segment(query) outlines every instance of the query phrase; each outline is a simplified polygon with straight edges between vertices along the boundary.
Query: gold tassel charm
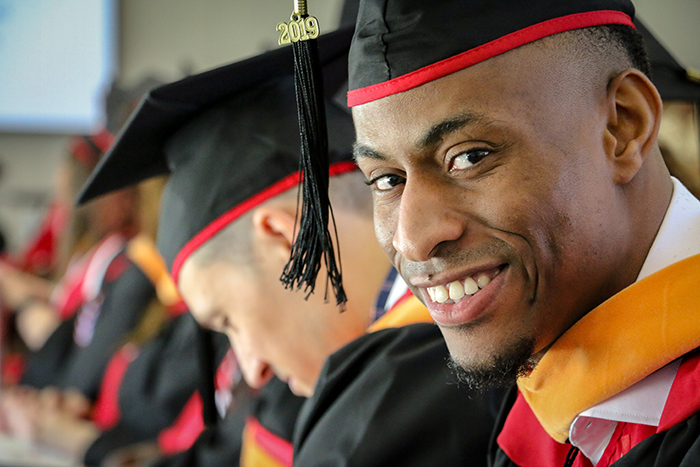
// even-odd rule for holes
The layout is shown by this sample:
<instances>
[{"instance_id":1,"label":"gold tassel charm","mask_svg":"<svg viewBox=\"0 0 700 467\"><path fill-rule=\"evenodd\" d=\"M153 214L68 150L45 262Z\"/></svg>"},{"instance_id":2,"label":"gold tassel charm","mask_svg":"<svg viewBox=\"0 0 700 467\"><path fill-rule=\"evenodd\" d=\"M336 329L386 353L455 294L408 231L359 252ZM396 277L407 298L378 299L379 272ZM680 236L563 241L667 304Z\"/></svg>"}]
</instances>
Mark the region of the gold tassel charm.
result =
<instances>
[{"instance_id":1,"label":"gold tassel charm","mask_svg":"<svg viewBox=\"0 0 700 467\"><path fill-rule=\"evenodd\" d=\"M276 29L281 32L277 44L282 45L318 38L320 32L319 24L316 17L308 15L307 8L305 0L296 0L294 10L288 23L284 22L278 23Z\"/></svg>"}]
</instances>

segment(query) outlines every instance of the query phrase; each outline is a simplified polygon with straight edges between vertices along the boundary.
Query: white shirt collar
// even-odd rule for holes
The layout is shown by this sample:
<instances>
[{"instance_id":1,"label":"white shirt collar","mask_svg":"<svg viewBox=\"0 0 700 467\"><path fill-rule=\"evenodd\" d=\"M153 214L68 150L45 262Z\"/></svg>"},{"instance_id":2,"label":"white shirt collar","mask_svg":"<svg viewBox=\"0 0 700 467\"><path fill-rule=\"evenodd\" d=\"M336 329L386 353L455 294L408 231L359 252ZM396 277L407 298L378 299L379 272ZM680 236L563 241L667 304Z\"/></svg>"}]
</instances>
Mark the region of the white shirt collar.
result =
<instances>
[{"instance_id":1,"label":"white shirt collar","mask_svg":"<svg viewBox=\"0 0 700 467\"><path fill-rule=\"evenodd\" d=\"M654 242L640 271L637 281L677 262L700 253L700 202L677 179L672 178L674 187L672 200Z\"/></svg>"},{"instance_id":2,"label":"white shirt collar","mask_svg":"<svg viewBox=\"0 0 700 467\"><path fill-rule=\"evenodd\" d=\"M675 361L641 381L605 401L581 413L572 424L569 435L571 443L578 447L595 465L599 461L607 446L618 422L640 423L657 427L677 371L681 361ZM660 228L641 269L637 280L644 278L672 264L700 253L700 203L677 179L672 178L674 187L672 199Z\"/></svg>"}]
</instances>

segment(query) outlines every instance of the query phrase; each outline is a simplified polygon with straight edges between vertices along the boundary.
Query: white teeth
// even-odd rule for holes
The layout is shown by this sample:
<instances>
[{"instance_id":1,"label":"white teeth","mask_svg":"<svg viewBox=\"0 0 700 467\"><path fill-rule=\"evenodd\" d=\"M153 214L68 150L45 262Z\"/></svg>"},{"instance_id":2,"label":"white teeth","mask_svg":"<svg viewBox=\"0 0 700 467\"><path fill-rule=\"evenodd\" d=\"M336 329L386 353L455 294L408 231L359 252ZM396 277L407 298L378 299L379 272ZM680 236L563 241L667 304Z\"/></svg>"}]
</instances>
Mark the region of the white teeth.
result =
<instances>
[{"instance_id":1,"label":"white teeth","mask_svg":"<svg viewBox=\"0 0 700 467\"><path fill-rule=\"evenodd\" d=\"M482 274L478 276L477 280L477 284L480 289L483 288L490 283L491 279L487 276L484 274Z\"/></svg>"},{"instance_id":2,"label":"white teeth","mask_svg":"<svg viewBox=\"0 0 700 467\"><path fill-rule=\"evenodd\" d=\"M449 297L449 294L447 290L444 286L440 285L440 286L435 287L434 296L435 294L435 300L439 303L443 303L447 301Z\"/></svg>"},{"instance_id":3,"label":"white teeth","mask_svg":"<svg viewBox=\"0 0 700 467\"><path fill-rule=\"evenodd\" d=\"M465 295L464 288L459 281L454 281L449 284L449 298L455 301L459 300Z\"/></svg>"},{"instance_id":4,"label":"white teeth","mask_svg":"<svg viewBox=\"0 0 700 467\"><path fill-rule=\"evenodd\" d=\"M492 281L487 274L479 274L476 278L472 277L467 277L463 282L459 281L454 281L444 286L440 285L435 287L427 287L426 289L429 296L432 301L442 304L450 300L457 302L466 296L471 296L488 285Z\"/></svg>"},{"instance_id":5,"label":"white teeth","mask_svg":"<svg viewBox=\"0 0 700 467\"><path fill-rule=\"evenodd\" d=\"M476 293L479 289L479 287L477 283L473 278L469 277L464 281L464 288L465 294L470 295L472 295Z\"/></svg>"}]
</instances>

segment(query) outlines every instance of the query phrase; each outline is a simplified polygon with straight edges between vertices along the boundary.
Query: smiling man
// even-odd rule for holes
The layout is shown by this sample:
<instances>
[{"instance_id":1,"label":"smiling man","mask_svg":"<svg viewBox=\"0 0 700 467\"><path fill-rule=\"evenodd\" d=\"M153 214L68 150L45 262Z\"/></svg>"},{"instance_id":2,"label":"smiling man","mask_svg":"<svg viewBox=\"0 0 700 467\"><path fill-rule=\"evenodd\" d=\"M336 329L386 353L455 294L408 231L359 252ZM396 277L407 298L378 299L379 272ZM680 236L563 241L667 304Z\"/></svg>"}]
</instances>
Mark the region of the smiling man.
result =
<instances>
[{"instance_id":1,"label":"smiling man","mask_svg":"<svg viewBox=\"0 0 700 467\"><path fill-rule=\"evenodd\" d=\"M362 3L350 57L350 90L348 94L357 132L356 160L372 187L377 238L413 292L425 302L442 332L458 373L475 388L518 381L519 392L502 424L495 465L561 465L577 456L578 465L650 465L677 465L685 454L687 462L700 462L697 422L700 396L686 397L683 389L698 383L696 347L700 346L700 204L666 170L656 140L662 107L659 94L651 82L643 44L632 24L634 9L630 1L473 1L369 0ZM672 457L664 443L679 442Z\"/></svg>"},{"instance_id":2,"label":"smiling man","mask_svg":"<svg viewBox=\"0 0 700 467\"><path fill-rule=\"evenodd\" d=\"M199 324L228 335L247 383L255 389L263 388L275 374L298 395L311 396L295 432L294 467L325 465L343 467L454 465L486 466L486 449L500 393L479 394L458 386L444 364L448 356L444 341L425 308L398 283L374 235L371 194L352 159L353 125L349 110L335 99L346 79L351 30L343 29L319 38L329 131L330 193L348 300L345 312L324 298L321 282L313 295L285 289L279 280L296 234L297 193L300 144L290 48L276 50L151 90L82 195L84 200L165 171L171 174L162 197L158 245L182 295ZM271 421L293 422L297 410L289 410L290 400L267 400L269 418L247 424L241 466L290 465L292 461L291 435L273 429ZM454 434L465 419L471 420L469 430ZM228 440L219 433L215 438L224 444Z\"/></svg>"}]
</instances>

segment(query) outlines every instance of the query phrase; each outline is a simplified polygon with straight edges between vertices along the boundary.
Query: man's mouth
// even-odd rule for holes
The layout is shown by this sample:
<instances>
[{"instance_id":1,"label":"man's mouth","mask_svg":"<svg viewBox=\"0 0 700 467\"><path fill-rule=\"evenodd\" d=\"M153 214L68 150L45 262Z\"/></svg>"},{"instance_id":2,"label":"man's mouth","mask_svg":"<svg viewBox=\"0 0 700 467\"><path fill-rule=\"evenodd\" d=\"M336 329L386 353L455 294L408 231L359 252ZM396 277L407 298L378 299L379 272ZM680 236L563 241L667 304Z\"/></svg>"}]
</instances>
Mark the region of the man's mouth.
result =
<instances>
[{"instance_id":1,"label":"man's mouth","mask_svg":"<svg viewBox=\"0 0 700 467\"><path fill-rule=\"evenodd\" d=\"M480 272L471 276L450 282L443 285L439 285L431 287L426 287L427 294L432 302L438 304L448 304L457 303L462 300L473 296L477 294L491 282L503 269L502 266L488 271Z\"/></svg>"}]
</instances>

